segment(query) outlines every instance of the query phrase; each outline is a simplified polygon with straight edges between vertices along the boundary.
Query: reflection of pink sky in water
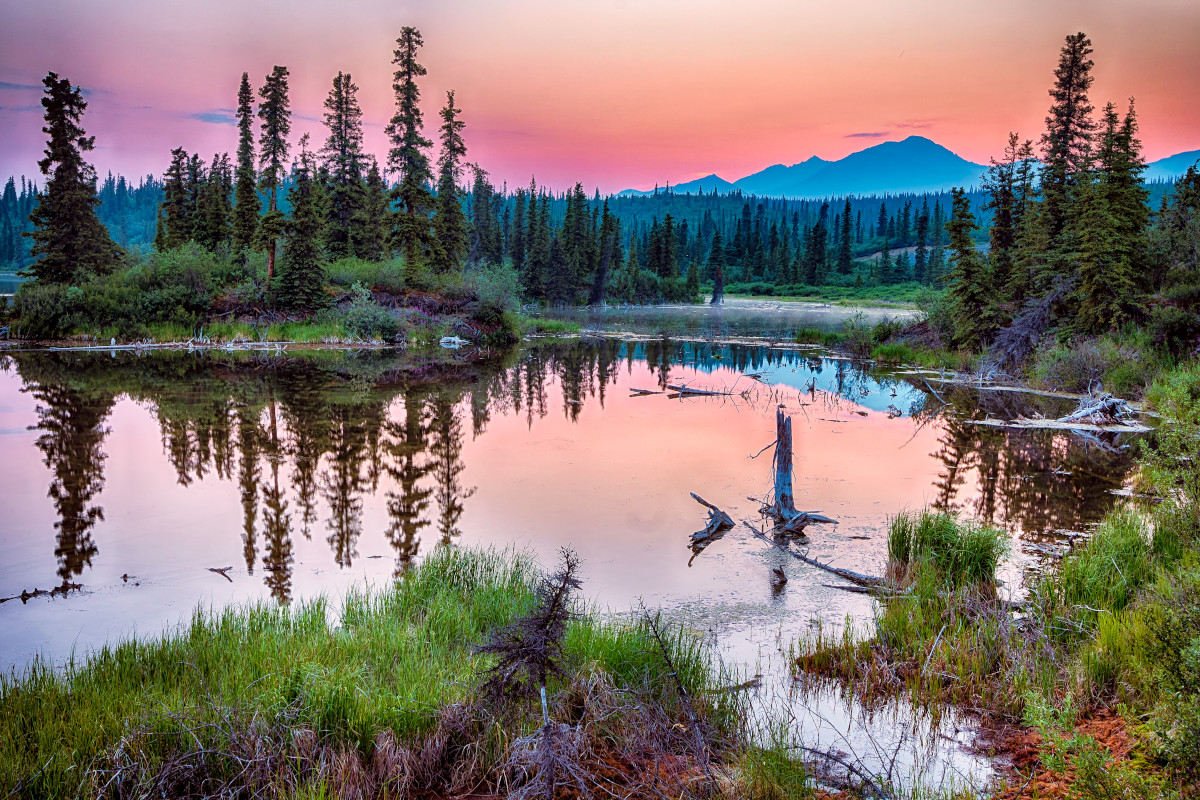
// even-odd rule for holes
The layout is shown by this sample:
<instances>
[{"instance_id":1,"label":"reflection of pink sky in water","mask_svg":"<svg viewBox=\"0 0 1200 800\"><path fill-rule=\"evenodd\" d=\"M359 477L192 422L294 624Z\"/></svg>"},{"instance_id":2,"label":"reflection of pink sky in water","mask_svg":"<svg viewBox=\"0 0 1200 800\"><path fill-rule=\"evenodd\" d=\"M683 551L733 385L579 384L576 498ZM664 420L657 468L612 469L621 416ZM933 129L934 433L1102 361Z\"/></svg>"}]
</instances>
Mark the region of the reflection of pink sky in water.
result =
<instances>
[{"instance_id":1,"label":"reflection of pink sky in water","mask_svg":"<svg viewBox=\"0 0 1200 800\"><path fill-rule=\"evenodd\" d=\"M531 546L546 562L564 545L574 546L584 558L587 593L603 606L624 610L643 596L648 605L766 604L782 615L821 613L836 621L861 601L820 587L821 580L797 565L785 564L794 577L782 599L772 601L766 573L781 557L736 530L701 554L689 569L688 534L700 526L704 513L687 494L695 490L739 518L753 518L757 506L746 497L768 489L769 457L747 459L773 437L771 404L626 396L627 386L653 386L657 378L638 360L607 389L605 409L588 397L576 423L564 418L557 378L547 387L549 414L528 426L524 413L494 413L483 435L464 443L462 487L477 487L459 524L464 544ZM238 483L209 475L184 487L167 461L153 408L120 399L106 421L104 487L93 502L105 511L93 535L100 552L80 577L83 595L0 606L5 629L4 664L23 663L38 649L59 660L75 645L88 649L131 630L147 635L186 616L197 603L216 606L266 595L260 561L266 544L259 535L256 576L246 576ZM813 553L869 569L882 562L885 547L881 532L887 514L928 502L940 464L928 455L936 449L936 425L914 434L912 420L850 414L844 400L841 408L795 405L798 502L841 519L843 525L814 530ZM13 375L0 379L0 422L6 516L0 589L5 595L55 585L54 506L45 495L50 474L34 444L40 432L23 430L36 421L34 400ZM362 532L351 568L339 569L326 542L328 509L323 500L309 540L301 534L289 464L279 470L293 513L294 597L333 593L363 579L383 583L391 578L395 555L381 534L390 525L384 494L395 485L385 474L376 493L363 497ZM421 552L427 552L439 536L432 525L422 531ZM206 569L234 565L232 585ZM403 419L403 398L390 405L391 419ZM959 496L974 491L970 477ZM270 480L270 466L264 462L262 480Z\"/></svg>"},{"instance_id":2,"label":"reflection of pink sky in water","mask_svg":"<svg viewBox=\"0 0 1200 800\"><path fill-rule=\"evenodd\" d=\"M574 423L565 412L563 380L549 376L544 385L546 416L510 406L511 384L489 400L490 418L481 434L471 439L471 395L458 401L462 448L460 543L471 546L528 547L549 565L560 547L573 546L583 558L584 595L599 609L624 615L641 600L711 639L725 663L785 681L788 643L803 635L814 618L835 629L850 615L866 620L871 601L824 586L832 580L737 529L707 548L689 565L689 534L703 525L704 511L688 495L694 490L739 519L753 520L771 477L770 453L749 459L774 437L774 404L782 399L794 419L796 504L840 519L841 525L811 528L811 555L862 571L878 572L886 556L886 519L903 508L917 509L934 501L946 468L936 455L947 432L941 419L922 426L908 416L892 419L880 409L892 403L905 408L922 396L903 381L887 388L848 369L848 363L825 360L816 375L801 356L755 365L775 386L773 390L739 377L730 350L712 374L675 364L670 378L700 385L750 387L751 398L670 399L667 395L629 397L628 387L658 387L661 377L641 359L613 361L601 409L598 394L583 392ZM267 553L262 487L272 482L271 461L261 456L254 575L246 573L243 506L235 458L232 476L220 480L213 470L183 486L167 456L155 405L121 398L105 420L103 489L86 505L103 507L104 518L91 534L99 552L76 578L84 590L66 597L0 604L0 667L20 666L39 651L57 662L130 634L152 636L186 619L196 605L217 608L249 600L271 600L263 561ZM38 402L12 371L0 377L0 475L6 522L0 533L0 596L57 585L56 510L46 491L52 476L37 445ZM304 535L291 455L279 462L278 473L291 516L291 597L340 596L350 585L389 583L397 558L384 533L391 525L387 495L399 487L384 469L376 491L363 493L360 528L350 567L340 568L331 549L330 506L318 496L317 517ZM862 724L856 712L821 693L799 703L806 739L839 746L841 731L861 742L909 729L911 722ZM156 396L166 404L205 409L205 385L185 381ZM957 475L955 503L971 510L980 492L980 477L968 458ZM437 542L438 496L433 474L421 480L433 492L422 517L432 523L421 530L421 555ZM402 425L407 417L403 392L391 400L385 416ZM781 567L791 578L781 593L771 591L770 568ZM856 403L823 391L843 380ZM276 409L280 438L291 442L282 405ZM979 765L951 752L951 767L975 770ZM566 371L578 347L549 369ZM230 583L207 568L232 566ZM670 358L707 362L694 350ZM812 378L819 389L811 395L797 393ZM332 467L332 455L324 455L319 471ZM349 406L354 420L367 407ZM268 410L259 419L269 436Z\"/></svg>"}]
</instances>

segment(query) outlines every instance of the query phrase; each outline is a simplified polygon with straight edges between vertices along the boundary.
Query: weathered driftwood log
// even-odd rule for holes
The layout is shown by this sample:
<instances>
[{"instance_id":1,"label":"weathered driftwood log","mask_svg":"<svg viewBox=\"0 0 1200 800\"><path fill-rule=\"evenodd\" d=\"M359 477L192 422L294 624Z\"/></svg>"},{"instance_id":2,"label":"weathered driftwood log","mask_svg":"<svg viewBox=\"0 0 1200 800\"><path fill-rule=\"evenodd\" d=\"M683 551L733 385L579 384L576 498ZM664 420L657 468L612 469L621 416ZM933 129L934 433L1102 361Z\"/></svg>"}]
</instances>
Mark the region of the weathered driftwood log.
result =
<instances>
[{"instance_id":1,"label":"weathered driftwood log","mask_svg":"<svg viewBox=\"0 0 1200 800\"><path fill-rule=\"evenodd\" d=\"M726 512L694 493L690 493L692 498L709 509L706 526L701 530L692 534L693 542L706 541L734 527L734 521Z\"/></svg>"},{"instance_id":2,"label":"weathered driftwood log","mask_svg":"<svg viewBox=\"0 0 1200 800\"><path fill-rule=\"evenodd\" d=\"M689 388L686 384L667 384L667 389L676 392L682 396L690 395L705 396L732 396L733 392L722 390L721 391Z\"/></svg>"},{"instance_id":3,"label":"weathered driftwood log","mask_svg":"<svg viewBox=\"0 0 1200 800\"><path fill-rule=\"evenodd\" d=\"M665 392L658 390L651 390L633 387L630 387L631 396L644 396L654 394L661 394Z\"/></svg>"},{"instance_id":4,"label":"weathered driftwood log","mask_svg":"<svg viewBox=\"0 0 1200 800\"><path fill-rule=\"evenodd\" d=\"M773 462L774 470L774 502L762 506L761 513L773 521L775 533L803 536L805 526L815 523L837 524L836 520L815 512L799 511L794 504L792 472L793 449L792 438L792 422L781 405L777 410L776 424L777 432Z\"/></svg>"},{"instance_id":5,"label":"weathered driftwood log","mask_svg":"<svg viewBox=\"0 0 1200 800\"><path fill-rule=\"evenodd\" d=\"M1058 419L1063 423L1074 423L1078 422L1099 425L1117 424L1131 416L1133 412L1126 401L1106 393L1082 399L1079 408L1074 412Z\"/></svg>"}]
</instances>

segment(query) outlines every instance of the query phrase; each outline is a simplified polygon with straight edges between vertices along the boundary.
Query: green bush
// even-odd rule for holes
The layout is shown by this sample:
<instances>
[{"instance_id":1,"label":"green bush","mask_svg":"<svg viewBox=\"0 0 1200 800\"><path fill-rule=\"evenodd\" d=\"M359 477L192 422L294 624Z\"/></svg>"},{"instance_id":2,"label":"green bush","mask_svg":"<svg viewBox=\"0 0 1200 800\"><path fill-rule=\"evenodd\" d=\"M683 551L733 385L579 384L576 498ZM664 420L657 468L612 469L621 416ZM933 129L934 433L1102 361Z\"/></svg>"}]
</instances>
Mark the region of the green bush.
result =
<instances>
[{"instance_id":1,"label":"green bush","mask_svg":"<svg viewBox=\"0 0 1200 800\"><path fill-rule=\"evenodd\" d=\"M476 299L479 305L476 317L487 324L501 324L504 314L518 309L521 290L519 273L510 264L503 265L489 265L467 271L463 276L463 285Z\"/></svg>"},{"instance_id":2,"label":"green bush","mask_svg":"<svg viewBox=\"0 0 1200 800\"><path fill-rule=\"evenodd\" d=\"M860 310L842 322L842 344L852 355L864 358L869 356L875 344L874 333L873 329L866 324L864 315Z\"/></svg>"},{"instance_id":3,"label":"green bush","mask_svg":"<svg viewBox=\"0 0 1200 800\"><path fill-rule=\"evenodd\" d=\"M343 313L341 321L348 332L362 338L377 338L387 341L393 340L400 331L400 322L395 315L375 302L370 291L360 283L356 283L351 287L352 300L348 309Z\"/></svg>"},{"instance_id":4,"label":"green bush","mask_svg":"<svg viewBox=\"0 0 1200 800\"><path fill-rule=\"evenodd\" d=\"M1119 347L1110 337L1085 339L1038 350L1032 373L1033 381L1044 388L1083 393L1099 381L1109 391L1127 391L1149 376L1141 367L1142 361L1138 352L1130 348Z\"/></svg>"},{"instance_id":5,"label":"green bush","mask_svg":"<svg viewBox=\"0 0 1200 800\"><path fill-rule=\"evenodd\" d=\"M870 355L873 359L887 363L913 363L916 359L916 351L906 344L901 342L893 342L876 346Z\"/></svg>"},{"instance_id":6,"label":"green bush","mask_svg":"<svg viewBox=\"0 0 1200 800\"><path fill-rule=\"evenodd\" d=\"M1147 330L1157 346L1176 356L1188 354L1196 349L1200 340L1200 314L1175 306L1157 306L1152 309L1147 324Z\"/></svg>"}]
</instances>

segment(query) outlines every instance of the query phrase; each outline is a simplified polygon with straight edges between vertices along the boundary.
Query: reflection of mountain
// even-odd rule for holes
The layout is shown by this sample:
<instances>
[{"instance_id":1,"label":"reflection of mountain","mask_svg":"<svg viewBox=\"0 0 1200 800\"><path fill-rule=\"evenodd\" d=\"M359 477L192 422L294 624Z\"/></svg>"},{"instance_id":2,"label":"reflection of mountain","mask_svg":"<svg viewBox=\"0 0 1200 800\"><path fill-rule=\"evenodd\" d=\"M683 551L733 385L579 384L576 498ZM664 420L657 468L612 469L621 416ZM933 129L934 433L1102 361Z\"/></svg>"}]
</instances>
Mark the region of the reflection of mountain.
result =
<instances>
[{"instance_id":1,"label":"reflection of mountain","mask_svg":"<svg viewBox=\"0 0 1200 800\"><path fill-rule=\"evenodd\" d=\"M395 574L402 574L418 555L427 529L447 543L460 537L460 522L475 489L464 482L464 451L470 438L484 436L494 418L513 417L530 426L551 415L575 423L603 406L620 377L640 361L661 385L680 377L682 368L708 373L702 381L745 389L755 385L744 373L757 373L794 399L798 391L823 414L898 405L938 431L937 507L1007 524L1027 532L1077 527L1103 513L1131 460L1062 433L986 429L963 422L982 407L997 416L1019 413L1016 395L976 397L965 391L943 390L953 414L918 381L803 350L656 339L634 342L607 339L543 343L492 362L403 370L392 355L311 353L274 360L167 353L110 360L50 353L16 354L19 371L39 402L39 446L51 473L50 494L58 514L55 550L63 579L81 574L98 553L93 533L104 514L94 501L103 486L105 422L117 396L127 395L155 413L165 458L176 482L187 491L204 482L229 481L241 500L243 558L281 603L291 600L296 547L320 529L336 564L345 569L355 564L361 537L382 535L395 551ZM387 518L382 531L368 529L364 509L376 495Z\"/></svg>"}]
</instances>

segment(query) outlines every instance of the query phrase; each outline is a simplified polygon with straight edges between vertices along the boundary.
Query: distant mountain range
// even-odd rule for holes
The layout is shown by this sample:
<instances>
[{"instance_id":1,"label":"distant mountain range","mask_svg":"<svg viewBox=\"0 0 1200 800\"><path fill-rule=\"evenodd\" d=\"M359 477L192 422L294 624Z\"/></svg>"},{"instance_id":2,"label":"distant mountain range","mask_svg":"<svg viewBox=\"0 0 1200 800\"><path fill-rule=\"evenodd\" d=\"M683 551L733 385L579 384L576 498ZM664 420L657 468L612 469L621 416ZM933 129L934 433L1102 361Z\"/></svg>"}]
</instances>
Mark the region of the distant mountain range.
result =
<instances>
[{"instance_id":1,"label":"distant mountain range","mask_svg":"<svg viewBox=\"0 0 1200 800\"><path fill-rule=\"evenodd\" d=\"M827 161L815 156L791 166L778 164L732 182L714 174L672 186L675 193L726 192L739 190L752 195L809 199L848 195L874 195L947 191L952 187L978 187L987 167L964 159L930 139L918 136L911 136L899 142L885 142L851 154L840 160ZM1150 163L1145 174L1145 180L1171 179L1181 175L1200 158L1200 150L1172 156ZM648 195L653 191L624 190L621 195Z\"/></svg>"}]
</instances>

